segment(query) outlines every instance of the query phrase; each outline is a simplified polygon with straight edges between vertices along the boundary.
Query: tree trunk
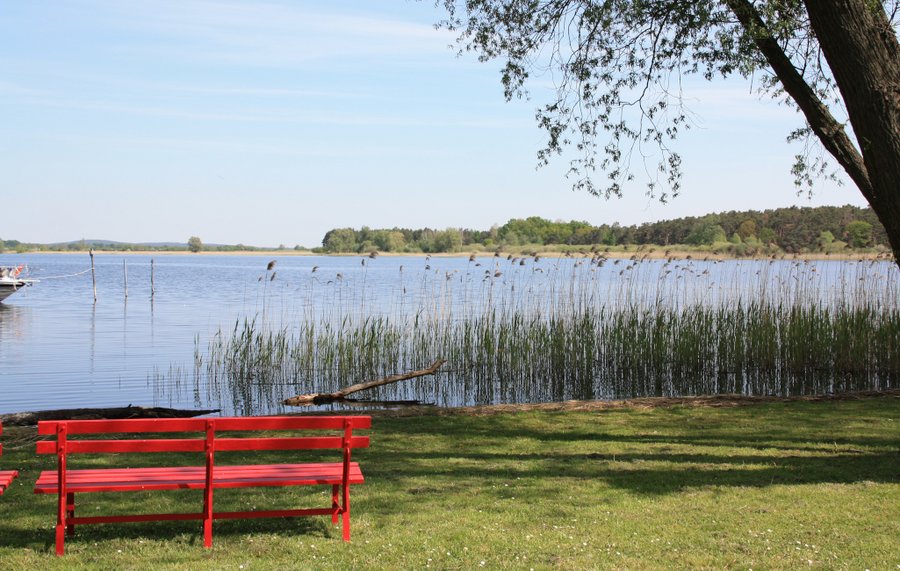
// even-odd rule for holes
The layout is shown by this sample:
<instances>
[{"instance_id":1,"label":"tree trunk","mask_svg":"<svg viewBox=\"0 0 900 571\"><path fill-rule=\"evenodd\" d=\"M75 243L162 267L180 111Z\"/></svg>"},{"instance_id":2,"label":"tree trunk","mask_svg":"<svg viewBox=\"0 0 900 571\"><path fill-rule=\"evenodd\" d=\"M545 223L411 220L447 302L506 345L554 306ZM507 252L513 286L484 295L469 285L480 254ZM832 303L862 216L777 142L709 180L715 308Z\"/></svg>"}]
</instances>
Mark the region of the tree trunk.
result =
<instances>
[{"instance_id":1,"label":"tree trunk","mask_svg":"<svg viewBox=\"0 0 900 571\"><path fill-rule=\"evenodd\" d=\"M867 199L886 230L896 260L900 265L900 44L880 2L865 0L804 0L811 24L843 98L869 176L871 191Z\"/></svg>"},{"instance_id":2,"label":"tree trunk","mask_svg":"<svg viewBox=\"0 0 900 571\"><path fill-rule=\"evenodd\" d=\"M853 144L842 126L806 82L768 29L752 0L725 0L745 29L750 31L756 46L764 56L786 91L802 111L809 125L823 145L847 173L868 202L886 230L896 263L900 266L900 46L881 3L867 0L804 0L810 23L839 89L853 127L857 145Z\"/></svg>"}]
</instances>

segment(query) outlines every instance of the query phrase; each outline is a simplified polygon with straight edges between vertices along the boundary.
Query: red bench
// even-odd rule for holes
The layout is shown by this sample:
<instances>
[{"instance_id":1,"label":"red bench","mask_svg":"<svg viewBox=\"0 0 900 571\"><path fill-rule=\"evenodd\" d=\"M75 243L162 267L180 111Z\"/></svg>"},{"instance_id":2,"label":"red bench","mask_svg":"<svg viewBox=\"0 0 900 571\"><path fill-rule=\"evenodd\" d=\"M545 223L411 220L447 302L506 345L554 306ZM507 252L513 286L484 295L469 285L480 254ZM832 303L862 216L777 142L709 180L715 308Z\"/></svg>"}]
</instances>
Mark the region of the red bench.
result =
<instances>
[{"instance_id":1,"label":"red bench","mask_svg":"<svg viewBox=\"0 0 900 571\"><path fill-rule=\"evenodd\" d=\"M63 555L66 534L73 535L76 525L84 524L178 520L202 520L205 548L212 546L212 521L219 519L331 515L333 525L341 515L344 541L350 541L350 516L349 485L364 482L358 463L351 461L351 449L369 446L369 437L354 435L352 430L371 428L371 418L364 416L324 416L320 417L246 417L199 419L160 419L39 421L38 432L56 439L37 442L37 453L58 455L58 470L42 471L35 486L35 494L58 494L56 537L56 554ZM202 511L189 513L117 515L82 517L75 516L75 495L79 493L145 491L145 490L203 489ZM214 489L268 486L299 486L303 485L332 485L331 506L323 508L261 511L217 512L212 508ZM142 468L69 469L68 463L72 455L83 453L140 453L144 452L198 452L206 459L197 465ZM310 449L342 449L342 461L331 463L250 464L232 465L216 463L216 453L239 451L306 450ZM293 431L289 435L270 436L252 435L258 431ZM324 434L297 436L297 431L332 431ZM178 438L167 437L173 433L180 433ZM120 435L110 440L110 433Z\"/></svg>"},{"instance_id":2,"label":"red bench","mask_svg":"<svg viewBox=\"0 0 900 571\"><path fill-rule=\"evenodd\" d=\"M0 494L1 496L9 486L13 480L17 477L18 473L17 471L9 470L0 470ZM0 434L2 434L2 423L0 423ZM2 444L0 444L0 455L2 455Z\"/></svg>"}]
</instances>

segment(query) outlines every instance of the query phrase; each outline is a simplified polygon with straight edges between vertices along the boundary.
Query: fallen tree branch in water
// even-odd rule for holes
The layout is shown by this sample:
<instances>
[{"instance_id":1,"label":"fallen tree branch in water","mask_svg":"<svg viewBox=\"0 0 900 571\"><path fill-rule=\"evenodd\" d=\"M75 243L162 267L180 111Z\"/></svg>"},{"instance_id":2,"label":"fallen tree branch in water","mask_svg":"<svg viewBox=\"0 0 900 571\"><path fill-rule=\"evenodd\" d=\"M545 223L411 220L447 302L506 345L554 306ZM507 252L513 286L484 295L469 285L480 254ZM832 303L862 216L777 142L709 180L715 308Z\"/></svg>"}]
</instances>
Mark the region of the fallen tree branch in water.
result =
<instances>
[{"instance_id":1,"label":"fallen tree branch in water","mask_svg":"<svg viewBox=\"0 0 900 571\"><path fill-rule=\"evenodd\" d=\"M352 407L370 407L375 406L387 408L399 408L416 406L419 407L433 407L435 403L424 403L418 400L377 400L363 399L343 398L338 400L343 404Z\"/></svg>"},{"instance_id":2,"label":"fallen tree branch in water","mask_svg":"<svg viewBox=\"0 0 900 571\"><path fill-rule=\"evenodd\" d=\"M158 418L189 418L219 412L219 409L205 410L190 410L159 407L145 407L128 405L127 407L61 409L0 414L0 422L7 426L32 426L43 420L81 420L104 419Z\"/></svg>"},{"instance_id":3,"label":"fallen tree branch in water","mask_svg":"<svg viewBox=\"0 0 900 571\"><path fill-rule=\"evenodd\" d=\"M300 406L314 404L326 404L344 399L348 395L364 390L400 381L432 374L436 373L441 366L447 362L443 359L438 359L427 368L406 373L393 375L377 380L355 384L333 393L320 393L294 396L285 400L282 403L289 406Z\"/></svg>"}]
</instances>

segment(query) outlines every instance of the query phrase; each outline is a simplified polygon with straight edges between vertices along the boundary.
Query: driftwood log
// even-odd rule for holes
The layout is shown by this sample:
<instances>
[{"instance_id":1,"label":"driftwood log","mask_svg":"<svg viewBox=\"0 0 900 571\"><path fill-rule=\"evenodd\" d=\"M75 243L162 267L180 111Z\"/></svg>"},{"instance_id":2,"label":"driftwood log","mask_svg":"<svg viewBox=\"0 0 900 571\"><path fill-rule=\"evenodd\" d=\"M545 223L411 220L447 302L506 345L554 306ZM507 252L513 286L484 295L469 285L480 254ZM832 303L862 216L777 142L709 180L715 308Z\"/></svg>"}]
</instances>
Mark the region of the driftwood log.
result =
<instances>
[{"instance_id":1,"label":"driftwood log","mask_svg":"<svg viewBox=\"0 0 900 571\"><path fill-rule=\"evenodd\" d=\"M145 407L128 405L127 407L100 408L83 408L50 410L0 414L0 422L7 426L32 426L43 420L81 420L104 419L157 418L189 418L219 412L219 409L207 410L189 410L158 407Z\"/></svg>"},{"instance_id":2,"label":"driftwood log","mask_svg":"<svg viewBox=\"0 0 900 571\"><path fill-rule=\"evenodd\" d=\"M435 405L432 403L424 403L419 400L380 400L364 399L342 398L340 400L341 404L347 405L353 407L363 407L380 406L388 408L395 407L400 407L423 406L429 407Z\"/></svg>"},{"instance_id":3,"label":"driftwood log","mask_svg":"<svg viewBox=\"0 0 900 571\"><path fill-rule=\"evenodd\" d=\"M349 395L364 390L413 378L434 374L447 361L443 359L438 359L428 367L424 369L389 376L378 380L368 381L352 385L333 393L320 393L295 396L284 400L283 404L291 406L297 406L326 404L342 400Z\"/></svg>"}]
</instances>

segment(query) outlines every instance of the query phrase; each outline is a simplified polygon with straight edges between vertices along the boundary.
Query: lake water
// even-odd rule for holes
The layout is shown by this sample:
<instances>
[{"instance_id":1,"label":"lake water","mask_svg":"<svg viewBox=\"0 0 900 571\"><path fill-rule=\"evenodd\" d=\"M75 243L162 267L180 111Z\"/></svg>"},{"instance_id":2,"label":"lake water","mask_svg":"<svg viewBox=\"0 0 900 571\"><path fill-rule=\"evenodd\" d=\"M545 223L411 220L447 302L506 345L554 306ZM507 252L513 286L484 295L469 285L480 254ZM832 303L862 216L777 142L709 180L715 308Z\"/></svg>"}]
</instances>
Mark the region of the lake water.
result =
<instances>
[{"instance_id":1,"label":"lake water","mask_svg":"<svg viewBox=\"0 0 900 571\"><path fill-rule=\"evenodd\" d=\"M896 308L897 267L887 262L738 262L610 260L601 265L585 259L564 258L515 260L484 255L473 261L467 257L356 257L280 256L272 273L265 268L273 256L153 255L155 293L151 297L151 255L95 255L98 300L94 303L89 258L86 254L0 255L0 265L28 264L30 277L41 281L0 303L0 412L62 408L136 405L187 408L221 408L226 413L246 414L283 411L278 401L303 389L337 388L366 378L314 377L313 386L299 382L248 395L234 394L247 388L216 384L196 373L197 358L206 359L207 343L221 330L230 332L238 320L255 319L260 326L289 328L302 318L337 323L348 317L437 315L450 321L477 317L489 306L493 312L543 314L561 303L651 304L662 296L674 304L728 305L735 295L752 296L789 288L789 296L814 298L825 305L871 295ZM441 405L534 401L623 396L593 385L586 389L548 380L545 387L475 387L459 374L414 381L379 394L391 398L419 399ZM388 363L382 373L402 372L411 362Z\"/></svg>"}]
</instances>

